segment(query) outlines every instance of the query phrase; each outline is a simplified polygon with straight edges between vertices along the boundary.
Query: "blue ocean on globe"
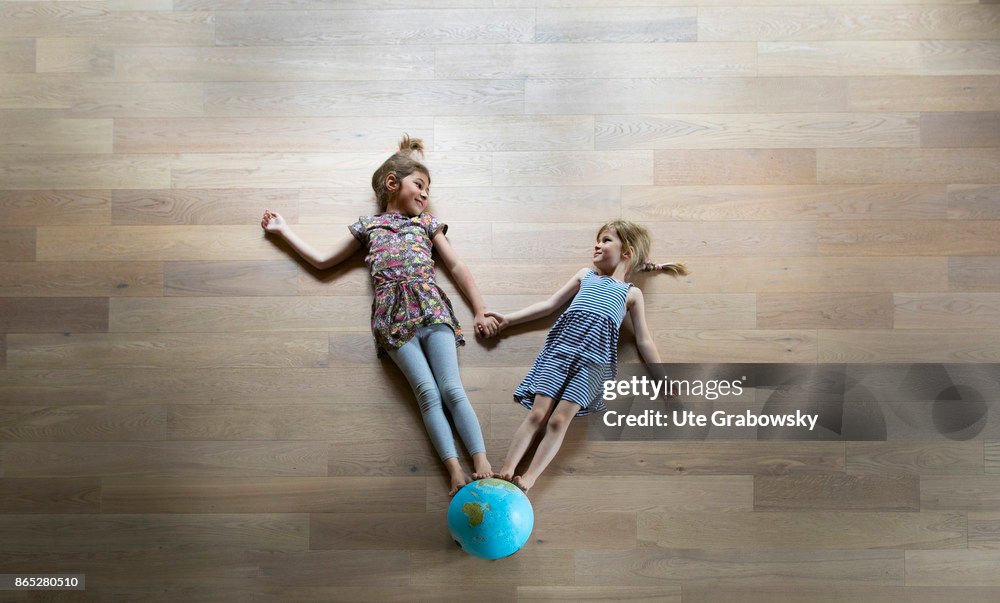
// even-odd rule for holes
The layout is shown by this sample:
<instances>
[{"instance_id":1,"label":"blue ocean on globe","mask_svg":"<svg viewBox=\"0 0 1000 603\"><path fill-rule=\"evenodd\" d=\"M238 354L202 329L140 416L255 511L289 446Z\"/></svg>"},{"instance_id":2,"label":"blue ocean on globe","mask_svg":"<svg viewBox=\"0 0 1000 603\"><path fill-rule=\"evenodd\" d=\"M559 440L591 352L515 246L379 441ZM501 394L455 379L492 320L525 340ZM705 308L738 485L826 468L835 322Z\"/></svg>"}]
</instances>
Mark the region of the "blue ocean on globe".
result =
<instances>
[{"instance_id":1,"label":"blue ocean on globe","mask_svg":"<svg viewBox=\"0 0 1000 603\"><path fill-rule=\"evenodd\" d=\"M490 478L475 481L465 486L454 495L448 509L448 524L452 536L468 554L487 559L497 559L511 555L520 549L529 538L533 528L533 510L527 496L512 483L498 479Z\"/></svg>"}]
</instances>

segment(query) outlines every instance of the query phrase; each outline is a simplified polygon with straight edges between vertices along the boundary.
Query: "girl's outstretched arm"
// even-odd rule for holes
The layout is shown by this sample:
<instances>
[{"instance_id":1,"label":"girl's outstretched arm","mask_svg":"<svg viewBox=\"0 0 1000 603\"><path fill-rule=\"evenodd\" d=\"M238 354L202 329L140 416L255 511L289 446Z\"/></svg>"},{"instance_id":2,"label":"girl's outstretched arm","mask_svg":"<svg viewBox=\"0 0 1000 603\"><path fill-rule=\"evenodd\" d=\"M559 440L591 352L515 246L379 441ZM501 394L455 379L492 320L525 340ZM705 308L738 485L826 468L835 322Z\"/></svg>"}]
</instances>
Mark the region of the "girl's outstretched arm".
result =
<instances>
[{"instance_id":1,"label":"girl's outstretched arm","mask_svg":"<svg viewBox=\"0 0 1000 603\"><path fill-rule=\"evenodd\" d=\"M494 337L499 331L499 323L495 318L487 316L485 303L472 275L466 264L461 261L443 232L439 231L434 237L432 242L434 248L449 271L456 280L459 287L471 305L475 315L475 325L476 333L488 337Z\"/></svg>"},{"instance_id":2,"label":"girl's outstretched arm","mask_svg":"<svg viewBox=\"0 0 1000 603\"><path fill-rule=\"evenodd\" d=\"M642 291L633 286L629 291L626 302L628 311L631 317L637 347L644 364L659 364L661 360L645 319L644 300Z\"/></svg>"},{"instance_id":3,"label":"girl's outstretched arm","mask_svg":"<svg viewBox=\"0 0 1000 603\"><path fill-rule=\"evenodd\" d=\"M332 249L325 253L318 252L310 246L293 232L280 214L266 209L261 224L265 231L278 234L284 238L294 250L315 267L319 269L325 269L336 265L350 257L360 246L360 242L353 236L346 237L335 245Z\"/></svg>"},{"instance_id":4,"label":"girl's outstretched arm","mask_svg":"<svg viewBox=\"0 0 1000 603\"><path fill-rule=\"evenodd\" d=\"M547 300L533 304L521 310L505 315L489 312L487 316L492 316L499 320L501 330L508 326L530 321L550 314L571 299L578 291L583 277L589 272L591 268L583 268Z\"/></svg>"}]
</instances>

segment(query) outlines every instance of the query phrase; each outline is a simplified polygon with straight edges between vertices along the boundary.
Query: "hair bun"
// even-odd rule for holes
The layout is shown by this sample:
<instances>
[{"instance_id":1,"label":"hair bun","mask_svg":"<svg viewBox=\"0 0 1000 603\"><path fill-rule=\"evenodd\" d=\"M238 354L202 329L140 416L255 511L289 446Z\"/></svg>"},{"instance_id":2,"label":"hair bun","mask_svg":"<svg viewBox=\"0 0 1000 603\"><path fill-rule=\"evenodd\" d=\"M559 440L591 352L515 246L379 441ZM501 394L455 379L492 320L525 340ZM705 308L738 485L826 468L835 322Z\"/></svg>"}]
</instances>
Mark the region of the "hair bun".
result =
<instances>
[{"instance_id":1,"label":"hair bun","mask_svg":"<svg viewBox=\"0 0 1000 603\"><path fill-rule=\"evenodd\" d=\"M424 145L422 139L418 138L411 138L408 134L404 134L399 144L399 149L398 153L405 156L411 156L415 154L422 156L424 155Z\"/></svg>"}]
</instances>

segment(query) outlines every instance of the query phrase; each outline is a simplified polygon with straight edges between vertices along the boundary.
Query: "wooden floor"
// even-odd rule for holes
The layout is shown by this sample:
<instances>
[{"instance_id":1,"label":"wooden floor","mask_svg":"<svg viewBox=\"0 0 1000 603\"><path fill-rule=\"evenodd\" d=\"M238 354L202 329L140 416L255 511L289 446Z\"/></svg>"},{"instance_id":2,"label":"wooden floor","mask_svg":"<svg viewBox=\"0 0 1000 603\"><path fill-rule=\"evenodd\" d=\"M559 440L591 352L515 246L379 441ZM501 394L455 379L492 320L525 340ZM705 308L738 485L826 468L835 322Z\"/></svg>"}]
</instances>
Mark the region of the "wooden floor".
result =
<instances>
[{"instance_id":1,"label":"wooden floor","mask_svg":"<svg viewBox=\"0 0 1000 603\"><path fill-rule=\"evenodd\" d=\"M657 259L687 261L691 276L640 280L660 355L668 362L1000 362L1000 5L953 0L768 0L755 7L731 0L441 0L414 2L374 0L95 0L0 3L0 573L85 572L87 591L55 594L50 600L140 601L450 600L867 601L982 601L1000 598L1000 441L782 442L589 442L582 419L532 494L537 526L530 542L512 558L491 562L469 558L454 546L445 529L446 483L404 381L391 363L377 361L367 329L371 290L360 257L325 274L307 268L257 226L264 207L282 212L305 238L321 247L347 234L346 225L372 209L368 179L404 131L428 142L434 206L493 309L508 311L545 297L587 262L595 229L608 218L624 216L651 227ZM509 401L552 320L517 329L496 345L473 341L459 353L463 376L497 464L524 412ZM0 592L0 601L49 600L44 594Z\"/></svg>"}]
</instances>

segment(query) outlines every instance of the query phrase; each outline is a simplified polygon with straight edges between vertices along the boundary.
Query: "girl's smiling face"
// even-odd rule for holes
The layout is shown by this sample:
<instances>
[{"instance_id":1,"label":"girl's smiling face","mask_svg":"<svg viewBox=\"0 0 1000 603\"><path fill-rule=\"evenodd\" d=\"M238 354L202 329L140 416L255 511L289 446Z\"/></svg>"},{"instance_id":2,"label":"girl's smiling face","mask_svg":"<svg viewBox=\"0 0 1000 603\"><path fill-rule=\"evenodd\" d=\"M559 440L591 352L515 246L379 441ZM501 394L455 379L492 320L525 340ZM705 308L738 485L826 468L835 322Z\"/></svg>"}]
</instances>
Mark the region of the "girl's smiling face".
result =
<instances>
[{"instance_id":1,"label":"girl's smiling face","mask_svg":"<svg viewBox=\"0 0 1000 603\"><path fill-rule=\"evenodd\" d=\"M628 257L627 253L623 252L623 244L617 233L614 229L609 228L601 231L595 243L593 255L593 264L603 273L609 275L615 272L615 269Z\"/></svg>"},{"instance_id":2,"label":"girl's smiling face","mask_svg":"<svg viewBox=\"0 0 1000 603\"><path fill-rule=\"evenodd\" d=\"M401 180L397 181L394 175L390 174L387 178L386 185L391 197L387 207L387 211L401 213L408 216L417 216L425 210L428 204L430 180L428 175L416 170Z\"/></svg>"}]
</instances>

